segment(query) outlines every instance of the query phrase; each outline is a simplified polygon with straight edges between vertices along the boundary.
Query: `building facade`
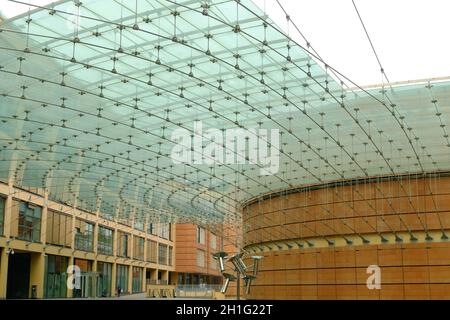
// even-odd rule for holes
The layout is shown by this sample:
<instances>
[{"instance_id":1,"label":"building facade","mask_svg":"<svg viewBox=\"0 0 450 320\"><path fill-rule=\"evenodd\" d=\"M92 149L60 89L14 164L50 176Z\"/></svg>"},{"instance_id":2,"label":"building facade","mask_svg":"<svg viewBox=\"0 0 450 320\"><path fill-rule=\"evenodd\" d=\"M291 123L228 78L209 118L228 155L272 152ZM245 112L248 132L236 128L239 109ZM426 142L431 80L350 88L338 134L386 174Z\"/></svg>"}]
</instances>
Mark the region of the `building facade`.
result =
<instances>
[{"instance_id":1,"label":"building facade","mask_svg":"<svg viewBox=\"0 0 450 320\"><path fill-rule=\"evenodd\" d=\"M175 270L177 271L178 285L202 285L221 284L222 278L217 261L213 259L212 255L217 252L222 250L223 241L222 237L203 227L193 224L176 224L176 265Z\"/></svg>"},{"instance_id":2,"label":"building facade","mask_svg":"<svg viewBox=\"0 0 450 320\"><path fill-rule=\"evenodd\" d=\"M243 208L244 222L247 231L244 236L246 249L264 257L260 264L260 272L253 284L249 298L260 299L450 299L450 244L448 240L450 225L450 177L446 173L424 174L342 181L306 187L267 195L255 200ZM377 287L373 276L373 268L378 268L379 282Z\"/></svg>"},{"instance_id":3,"label":"building facade","mask_svg":"<svg viewBox=\"0 0 450 320\"><path fill-rule=\"evenodd\" d=\"M158 283L165 284L170 282L174 268L174 256L173 225L166 223L155 224L130 222L126 224L120 223L115 219L108 220L99 212L89 212L49 200L46 194L41 190L28 191L1 183L0 188L0 298L55 298L78 297L104 297L115 296L120 288L122 294L144 292L147 283ZM72 269L68 266L75 266L80 273L73 286L69 286Z\"/></svg>"}]
</instances>

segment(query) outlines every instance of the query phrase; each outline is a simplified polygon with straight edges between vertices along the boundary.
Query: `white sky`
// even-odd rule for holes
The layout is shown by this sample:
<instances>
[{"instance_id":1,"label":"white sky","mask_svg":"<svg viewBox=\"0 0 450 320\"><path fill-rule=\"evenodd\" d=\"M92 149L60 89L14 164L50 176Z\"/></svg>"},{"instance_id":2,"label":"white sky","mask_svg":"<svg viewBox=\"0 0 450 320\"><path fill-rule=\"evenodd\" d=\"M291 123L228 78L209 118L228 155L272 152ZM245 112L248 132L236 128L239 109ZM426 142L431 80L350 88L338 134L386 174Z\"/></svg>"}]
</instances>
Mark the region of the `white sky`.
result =
<instances>
[{"instance_id":1,"label":"white sky","mask_svg":"<svg viewBox=\"0 0 450 320\"><path fill-rule=\"evenodd\" d=\"M450 43L447 38L450 28L450 0L354 0L357 6L383 66L386 74L391 82L450 76ZM360 22L351 0L279 0L297 26L324 60L330 65L359 85L381 84L380 69ZM275 0L253 0L263 8L265 1L270 17L285 30L287 25L285 17ZM295 39L301 39L294 29L290 26L290 34ZM305 45L303 39L299 44Z\"/></svg>"},{"instance_id":2,"label":"white sky","mask_svg":"<svg viewBox=\"0 0 450 320\"><path fill-rule=\"evenodd\" d=\"M450 0L355 0L361 15L386 73L391 82L450 76L450 43L447 37L450 30ZM327 63L361 86L381 83L381 76L378 65L354 8L351 0L279 0L288 12L293 20L315 49ZM265 3L269 11L269 15L282 29L287 30L286 18L275 0L252 0L263 8ZM4 0L0 0L0 11L8 18L27 11L27 6ZM23 0L40 6L53 2L50 0ZM290 35L301 44L305 44L291 25Z\"/></svg>"}]
</instances>

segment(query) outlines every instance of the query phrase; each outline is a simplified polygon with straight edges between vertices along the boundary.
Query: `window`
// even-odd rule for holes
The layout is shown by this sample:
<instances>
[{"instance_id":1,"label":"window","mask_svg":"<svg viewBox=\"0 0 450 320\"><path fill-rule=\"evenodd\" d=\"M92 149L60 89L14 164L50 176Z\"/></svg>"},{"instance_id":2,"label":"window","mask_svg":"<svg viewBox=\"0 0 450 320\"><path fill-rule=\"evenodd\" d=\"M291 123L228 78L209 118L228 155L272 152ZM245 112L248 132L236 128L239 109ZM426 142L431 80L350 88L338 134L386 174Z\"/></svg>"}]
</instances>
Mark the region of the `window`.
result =
<instances>
[{"instance_id":1,"label":"window","mask_svg":"<svg viewBox=\"0 0 450 320\"><path fill-rule=\"evenodd\" d=\"M5 203L5 199L1 197L0 198L0 235L3 235L4 233L4 221Z\"/></svg>"},{"instance_id":2,"label":"window","mask_svg":"<svg viewBox=\"0 0 450 320\"><path fill-rule=\"evenodd\" d=\"M147 245L147 261L149 262L156 263L158 262L157 258L158 252L158 245L156 241L148 240Z\"/></svg>"},{"instance_id":3,"label":"window","mask_svg":"<svg viewBox=\"0 0 450 320\"><path fill-rule=\"evenodd\" d=\"M74 261L74 265L78 266L80 269L82 273L84 273L82 272L88 273L92 271L92 267L93 261L91 260L81 259L75 258Z\"/></svg>"},{"instance_id":4,"label":"window","mask_svg":"<svg viewBox=\"0 0 450 320\"><path fill-rule=\"evenodd\" d=\"M97 247L98 253L106 255L113 255L113 230L101 226L99 227L98 238L98 242Z\"/></svg>"},{"instance_id":5,"label":"window","mask_svg":"<svg viewBox=\"0 0 450 320\"><path fill-rule=\"evenodd\" d=\"M120 289L119 288L125 293L128 292L128 266L118 264L117 266L116 275L116 289Z\"/></svg>"},{"instance_id":6,"label":"window","mask_svg":"<svg viewBox=\"0 0 450 320\"><path fill-rule=\"evenodd\" d=\"M168 258L169 260L168 265L171 266L173 265L173 247L169 246L168 254Z\"/></svg>"},{"instance_id":7,"label":"window","mask_svg":"<svg viewBox=\"0 0 450 320\"><path fill-rule=\"evenodd\" d=\"M167 265L167 245L161 244L159 244L158 255L158 263L162 265Z\"/></svg>"},{"instance_id":8,"label":"window","mask_svg":"<svg viewBox=\"0 0 450 320\"><path fill-rule=\"evenodd\" d=\"M128 239L129 235L125 233L121 232L118 232L118 256L123 257L129 257L128 250Z\"/></svg>"},{"instance_id":9,"label":"window","mask_svg":"<svg viewBox=\"0 0 450 320\"><path fill-rule=\"evenodd\" d=\"M212 255L211 255L209 259L210 265L210 269L213 270L217 270L218 268L218 261L214 259Z\"/></svg>"},{"instance_id":10,"label":"window","mask_svg":"<svg viewBox=\"0 0 450 320\"><path fill-rule=\"evenodd\" d=\"M215 235L211 233L210 236L210 245L211 249L215 249L213 250L217 249L217 239L216 235Z\"/></svg>"},{"instance_id":11,"label":"window","mask_svg":"<svg viewBox=\"0 0 450 320\"><path fill-rule=\"evenodd\" d=\"M97 295L103 297L111 297L112 295L111 284L112 286L112 264L110 263L99 262L101 261L97 262L97 271L99 274L99 278L97 288Z\"/></svg>"},{"instance_id":12,"label":"window","mask_svg":"<svg viewBox=\"0 0 450 320\"><path fill-rule=\"evenodd\" d=\"M141 237L134 237L134 243L133 258L139 260L144 260L144 247L145 239Z\"/></svg>"},{"instance_id":13,"label":"window","mask_svg":"<svg viewBox=\"0 0 450 320\"><path fill-rule=\"evenodd\" d=\"M201 250L197 250L197 266L200 267L205 267L205 251Z\"/></svg>"},{"instance_id":14,"label":"window","mask_svg":"<svg viewBox=\"0 0 450 320\"><path fill-rule=\"evenodd\" d=\"M69 247L71 246L72 226L72 217L52 210L48 210L47 219L46 242L50 244L60 246Z\"/></svg>"},{"instance_id":15,"label":"window","mask_svg":"<svg viewBox=\"0 0 450 320\"><path fill-rule=\"evenodd\" d=\"M20 202L19 214L18 237L23 240L34 242L40 242L41 220L41 208L24 202Z\"/></svg>"},{"instance_id":16,"label":"window","mask_svg":"<svg viewBox=\"0 0 450 320\"><path fill-rule=\"evenodd\" d=\"M205 229L199 226L197 226L197 243L201 244L205 244Z\"/></svg>"},{"instance_id":17,"label":"window","mask_svg":"<svg viewBox=\"0 0 450 320\"><path fill-rule=\"evenodd\" d=\"M94 251L93 250L94 227L93 223L89 223L85 221L76 219L75 232L75 249L90 252Z\"/></svg>"},{"instance_id":18,"label":"window","mask_svg":"<svg viewBox=\"0 0 450 320\"><path fill-rule=\"evenodd\" d=\"M171 238L170 229L170 223L162 223L158 224L158 236L161 238L165 239L169 239L170 236Z\"/></svg>"},{"instance_id":19,"label":"window","mask_svg":"<svg viewBox=\"0 0 450 320\"><path fill-rule=\"evenodd\" d=\"M148 231L147 229L148 234L155 235L156 235L156 231L155 224L153 223L149 223L148 226Z\"/></svg>"},{"instance_id":20,"label":"window","mask_svg":"<svg viewBox=\"0 0 450 320\"><path fill-rule=\"evenodd\" d=\"M142 283L143 273L143 269L139 267L133 267L132 272L132 293L138 293L142 292Z\"/></svg>"},{"instance_id":21,"label":"window","mask_svg":"<svg viewBox=\"0 0 450 320\"><path fill-rule=\"evenodd\" d=\"M44 293L44 298L67 298L67 278L68 258L66 257L51 255L47 255L45 260Z\"/></svg>"}]
</instances>

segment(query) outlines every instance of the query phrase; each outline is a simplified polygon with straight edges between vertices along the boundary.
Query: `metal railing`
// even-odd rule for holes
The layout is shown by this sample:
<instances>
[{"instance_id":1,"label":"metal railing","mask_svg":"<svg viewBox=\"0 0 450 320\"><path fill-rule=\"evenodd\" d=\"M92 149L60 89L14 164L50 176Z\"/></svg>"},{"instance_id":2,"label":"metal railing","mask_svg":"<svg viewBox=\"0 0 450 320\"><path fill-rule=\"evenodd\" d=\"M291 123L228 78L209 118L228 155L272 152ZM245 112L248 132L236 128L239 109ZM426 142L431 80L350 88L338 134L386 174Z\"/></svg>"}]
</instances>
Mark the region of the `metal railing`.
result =
<instances>
[{"instance_id":1,"label":"metal railing","mask_svg":"<svg viewBox=\"0 0 450 320\"><path fill-rule=\"evenodd\" d=\"M168 280L161 280L163 279L159 280L147 279L147 285L168 285Z\"/></svg>"},{"instance_id":2,"label":"metal railing","mask_svg":"<svg viewBox=\"0 0 450 320\"><path fill-rule=\"evenodd\" d=\"M214 292L216 292L220 291L221 287L221 285L200 284L198 285L177 285L176 289L175 290L175 296L177 297L200 298L213 298L214 294Z\"/></svg>"}]
</instances>

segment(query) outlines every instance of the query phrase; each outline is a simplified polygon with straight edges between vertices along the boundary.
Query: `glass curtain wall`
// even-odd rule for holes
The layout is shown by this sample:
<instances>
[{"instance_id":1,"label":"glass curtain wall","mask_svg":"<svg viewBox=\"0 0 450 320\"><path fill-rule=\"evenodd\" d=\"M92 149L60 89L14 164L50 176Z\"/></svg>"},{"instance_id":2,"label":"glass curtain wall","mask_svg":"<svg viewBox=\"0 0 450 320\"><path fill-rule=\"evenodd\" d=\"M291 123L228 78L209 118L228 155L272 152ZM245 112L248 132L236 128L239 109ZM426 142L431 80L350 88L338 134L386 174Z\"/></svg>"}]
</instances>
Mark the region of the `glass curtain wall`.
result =
<instances>
[{"instance_id":1,"label":"glass curtain wall","mask_svg":"<svg viewBox=\"0 0 450 320\"><path fill-rule=\"evenodd\" d=\"M167 245L161 244L159 244L158 255L158 263L162 265L167 265L168 262L167 255L168 248Z\"/></svg>"},{"instance_id":2,"label":"glass curtain wall","mask_svg":"<svg viewBox=\"0 0 450 320\"><path fill-rule=\"evenodd\" d=\"M122 293L127 293L128 291L128 273L129 267L124 265L117 265L116 276L116 289L117 291L120 287Z\"/></svg>"},{"instance_id":3,"label":"glass curtain wall","mask_svg":"<svg viewBox=\"0 0 450 320\"><path fill-rule=\"evenodd\" d=\"M128 241L129 235L125 233L121 232L118 232L118 256L123 257L129 257L128 250Z\"/></svg>"},{"instance_id":4,"label":"glass curtain wall","mask_svg":"<svg viewBox=\"0 0 450 320\"><path fill-rule=\"evenodd\" d=\"M97 249L99 254L110 255L114 254L113 253L113 230L105 227L100 226L98 232L98 244Z\"/></svg>"},{"instance_id":5,"label":"glass curtain wall","mask_svg":"<svg viewBox=\"0 0 450 320\"><path fill-rule=\"evenodd\" d=\"M144 247L145 239L141 237L135 237L134 240L134 249L133 258L139 260L144 260Z\"/></svg>"},{"instance_id":6,"label":"glass curtain wall","mask_svg":"<svg viewBox=\"0 0 450 320\"><path fill-rule=\"evenodd\" d=\"M19 213L18 238L22 240L33 242L40 242L41 220L41 207L35 206L24 202L20 202Z\"/></svg>"},{"instance_id":7,"label":"glass curtain wall","mask_svg":"<svg viewBox=\"0 0 450 320\"><path fill-rule=\"evenodd\" d=\"M157 263L158 251L158 245L156 241L148 240L147 245L147 260L148 262Z\"/></svg>"},{"instance_id":8,"label":"glass curtain wall","mask_svg":"<svg viewBox=\"0 0 450 320\"><path fill-rule=\"evenodd\" d=\"M45 269L44 292L44 298L67 298L67 278L68 258L66 257L50 255L47 255L45 261Z\"/></svg>"},{"instance_id":9,"label":"glass curtain wall","mask_svg":"<svg viewBox=\"0 0 450 320\"><path fill-rule=\"evenodd\" d=\"M133 267L132 274L133 275L132 282L132 292L134 293L138 293L142 292L142 282L143 272L142 268L138 267Z\"/></svg>"},{"instance_id":10,"label":"glass curtain wall","mask_svg":"<svg viewBox=\"0 0 450 320\"><path fill-rule=\"evenodd\" d=\"M75 249L83 251L92 252L93 250L94 225L85 221L76 219L75 233L76 231L75 238Z\"/></svg>"},{"instance_id":11,"label":"glass curtain wall","mask_svg":"<svg viewBox=\"0 0 450 320\"><path fill-rule=\"evenodd\" d=\"M97 271L99 275L97 286L97 296L102 297L111 297L112 295L112 264L110 263L98 262L97 265Z\"/></svg>"}]
</instances>

